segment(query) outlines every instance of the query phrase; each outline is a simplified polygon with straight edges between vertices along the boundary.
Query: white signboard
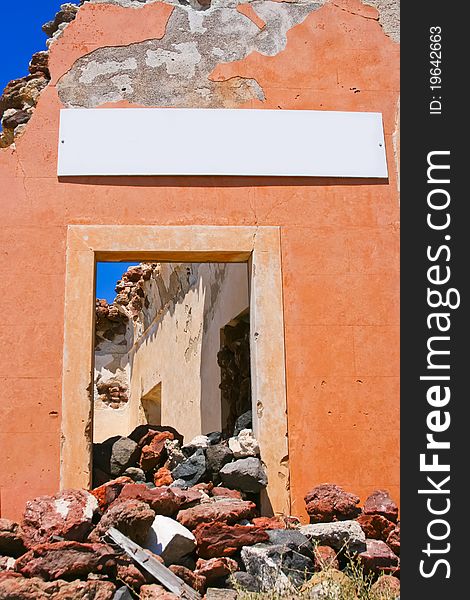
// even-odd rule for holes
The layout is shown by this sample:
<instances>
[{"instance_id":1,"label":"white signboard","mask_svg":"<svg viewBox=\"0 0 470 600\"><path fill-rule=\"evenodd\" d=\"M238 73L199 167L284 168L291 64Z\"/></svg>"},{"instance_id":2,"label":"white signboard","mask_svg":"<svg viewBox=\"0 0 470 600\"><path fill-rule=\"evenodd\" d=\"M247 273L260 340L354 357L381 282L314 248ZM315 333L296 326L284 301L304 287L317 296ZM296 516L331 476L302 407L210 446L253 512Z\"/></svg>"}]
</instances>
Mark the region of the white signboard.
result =
<instances>
[{"instance_id":1,"label":"white signboard","mask_svg":"<svg viewBox=\"0 0 470 600\"><path fill-rule=\"evenodd\" d=\"M332 177L383 178L388 176L381 113L296 110L137 108L136 108L108 109L61 109L59 143L58 176L206 175Z\"/></svg>"}]
</instances>

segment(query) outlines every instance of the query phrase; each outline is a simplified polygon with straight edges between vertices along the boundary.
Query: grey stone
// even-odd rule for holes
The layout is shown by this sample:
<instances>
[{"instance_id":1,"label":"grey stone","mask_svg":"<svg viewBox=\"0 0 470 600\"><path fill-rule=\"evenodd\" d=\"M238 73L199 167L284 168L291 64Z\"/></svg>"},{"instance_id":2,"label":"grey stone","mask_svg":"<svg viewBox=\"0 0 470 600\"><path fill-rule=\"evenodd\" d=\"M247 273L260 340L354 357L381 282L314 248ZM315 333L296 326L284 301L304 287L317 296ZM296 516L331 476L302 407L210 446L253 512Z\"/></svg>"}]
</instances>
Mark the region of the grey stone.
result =
<instances>
[{"instance_id":1,"label":"grey stone","mask_svg":"<svg viewBox=\"0 0 470 600\"><path fill-rule=\"evenodd\" d=\"M146 477L144 471L141 469L137 467L128 467L123 473L124 476L127 476L131 478L134 482L139 483L143 483L146 481Z\"/></svg>"},{"instance_id":2,"label":"grey stone","mask_svg":"<svg viewBox=\"0 0 470 600\"><path fill-rule=\"evenodd\" d=\"M363 552L366 548L366 541L365 534L357 521L348 520L328 523L321 523L305 525L300 528L301 533L307 537L311 542L315 542L321 545L325 545L330 546L338 551L344 548L354 552Z\"/></svg>"},{"instance_id":3,"label":"grey stone","mask_svg":"<svg viewBox=\"0 0 470 600\"><path fill-rule=\"evenodd\" d=\"M243 490L241 491L257 493L267 485L267 477L261 462L258 458L249 457L226 464L220 471L220 474L223 484L228 487Z\"/></svg>"},{"instance_id":4,"label":"grey stone","mask_svg":"<svg viewBox=\"0 0 470 600\"><path fill-rule=\"evenodd\" d=\"M212 432L206 435L209 441L210 445L214 445L219 443L222 439L222 433L220 432Z\"/></svg>"},{"instance_id":5,"label":"grey stone","mask_svg":"<svg viewBox=\"0 0 470 600\"><path fill-rule=\"evenodd\" d=\"M244 429L252 429L252 412L253 411L249 410L238 417L235 423L234 429L233 436L237 436Z\"/></svg>"},{"instance_id":6,"label":"grey stone","mask_svg":"<svg viewBox=\"0 0 470 600\"><path fill-rule=\"evenodd\" d=\"M252 592L260 592L260 586L257 578L250 574L245 571L238 571L233 573L231 577L233 582L229 581L230 584L240 588L245 591Z\"/></svg>"},{"instance_id":7,"label":"grey stone","mask_svg":"<svg viewBox=\"0 0 470 600\"><path fill-rule=\"evenodd\" d=\"M202 481L206 474L206 460L203 449L199 448L195 453L180 464L171 472L175 482L178 480L184 480L185 486L190 487Z\"/></svg>"},{"instance_id":8,"label":"grey stone","mask_svg":"<svg viewBox=\"0 0 470 600\"><path fill-rule=\"evenodd\" d=\"M313 546L306 536L299 531L294 529L279 529L275 530L268 530L267 532L271 544L278 545L283 545L310 558L313 558Z\"/></svg>"},{"instance_id":9,"label":"grey stone","mask_svg":"<svg viewBox=\"0 0 470 600\"><path fill-rule=\"evenodd\" d=\"M128 468L135 465L139 456L139 449L137 443L126 437L120 437L113 443L111 452L110 463L110 474L114 476L119 476Z\"/></svg>"},{"instance_id":10,"label":"grey stone","mask_svg":"<svg viewBox=\"0 0 470 600\"><path fill-rule=\"evenodd\" d=\"M208 437L203 435L199 435L192 439L189 443L182 446L181 450L186 457L190 457L200 448L204 449L208 447L210 443Z\"/></svg>"},{"instance_id":11,"label":"grey stone","mask_svg":"<svg viewBox=\"0 0 470 600\"><path fill-rule=\"evenodd\" d=\"M151 527L146 541L144 547L161 556L167 565L175 564L179 564L182 558L191 553L196 548L196 541L194 535L185 527L175 520L165 516L157 515L154 520Z\"/></svg>"},{"instance_id":12,"label":"grey stone","mask_svg":"<svg viewBox=\"0 0 470 600\"><path fill-rule=\"evenodd\" d=\"M230 462L233 458L233 454L226 444L222 443L219 443L208 447L206 451L207 472L211 474L212 481L217 485L220 481L220 471L224 465Z\"/></svg>"},{"instance_id":13,"label":"grey stone","mask_svg":"<svg viewBox=\"0 0 470 600\"><path fill-rule=\"evenodd\" d=\"M237 594L234 590L226 589L212 588L208 588L205 596L205 600L237 600Z\"/></svg>"},{"instance_id":14,"label":"grey stone","mask_svg":"<svg viewBox=\"0 0 470 600\"><path fill-rule=\"evenodd\" d=\"M113 600L134 600L133 596L132 595L127 586L121 586L115 593Z\"/></svg>"},{"instance_id":15,"label":"grey stone","mask_svg":"<svg viewBox=\"0 0 470 600\"><path fill-rule=\"evenodd\" d=\"M313 560L284 545L257 544L253 546L242 547L241 556L247 572L256 579L261 591L275 591L279 593L286 592L292 589L292 586L299 587L314 574Z\"/></svg>"}]
</instances>

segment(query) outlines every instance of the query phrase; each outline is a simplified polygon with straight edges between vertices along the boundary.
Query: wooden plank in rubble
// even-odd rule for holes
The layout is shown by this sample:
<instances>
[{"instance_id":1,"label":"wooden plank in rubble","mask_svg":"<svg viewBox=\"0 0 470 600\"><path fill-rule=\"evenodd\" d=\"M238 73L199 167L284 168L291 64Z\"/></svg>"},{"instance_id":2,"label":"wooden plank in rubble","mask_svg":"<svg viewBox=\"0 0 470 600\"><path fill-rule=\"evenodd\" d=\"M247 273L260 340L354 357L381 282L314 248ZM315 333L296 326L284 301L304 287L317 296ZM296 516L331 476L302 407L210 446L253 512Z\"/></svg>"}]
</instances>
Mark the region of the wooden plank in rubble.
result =
<instances>
[{"instance_id":1,"label":"wooden plank in rubble","mask_svg":"<svg viewBox=\"0 0 470 600\"><path fill-rule=\"evenodd\" d=\"M189 600L201 600L200 594L193 589L166 567L146 552L137 544L124 535L115 528L111 527L105 534L116 544L125 551L127 555L135 561L167 589L179 597Z\"/></svg>"}]
</instances>

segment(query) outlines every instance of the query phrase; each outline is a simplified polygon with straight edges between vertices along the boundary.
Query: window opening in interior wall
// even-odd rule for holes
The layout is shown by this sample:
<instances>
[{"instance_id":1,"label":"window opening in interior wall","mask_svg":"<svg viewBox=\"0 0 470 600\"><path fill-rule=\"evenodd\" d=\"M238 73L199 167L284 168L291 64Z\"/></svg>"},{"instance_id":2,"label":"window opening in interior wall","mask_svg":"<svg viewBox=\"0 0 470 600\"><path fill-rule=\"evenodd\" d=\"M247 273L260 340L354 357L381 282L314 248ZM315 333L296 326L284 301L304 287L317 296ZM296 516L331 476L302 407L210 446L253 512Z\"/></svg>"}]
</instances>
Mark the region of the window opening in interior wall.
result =
<instances>
[{"instance_id":1,"label":"window opening in interior wall","mask_svg":"<svg viewBox=\"0 0 470 600\"><path fill-rule=\"evenodd\" d=\"M123 474L127 467L138 467L133 451L135 444L142 446L142 439L149 431L174 429L174 437L182 436L183 443L189 442L196 436L220 431L226 439L233 435L236 418L251 408L249 342L249 292L247 263L197 263L144 262L140 263L97 263L94 371L93 434L94 457L93 485L98 485ZM105 292L104 280L114 276L114 293ZM151 462L145 477L152 483L156 467ZM119 453L113 450L118 439Z\"/></svg>"}]
</instances>

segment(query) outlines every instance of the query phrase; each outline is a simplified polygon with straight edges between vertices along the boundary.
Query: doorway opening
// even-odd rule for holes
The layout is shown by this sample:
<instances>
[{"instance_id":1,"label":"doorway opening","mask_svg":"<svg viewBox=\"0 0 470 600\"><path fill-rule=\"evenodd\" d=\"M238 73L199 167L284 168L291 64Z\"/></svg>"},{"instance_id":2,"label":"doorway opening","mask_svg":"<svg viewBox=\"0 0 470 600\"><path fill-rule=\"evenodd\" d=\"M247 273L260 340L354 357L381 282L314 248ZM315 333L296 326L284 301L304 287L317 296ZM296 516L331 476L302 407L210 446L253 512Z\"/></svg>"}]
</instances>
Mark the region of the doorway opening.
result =
<instances>
[{"instance_id":1,"label":"doorway opening","mask_svg":"<svg viewBox=\"0 0 470 600\"><path fill-rule=\"evenodd\" d=\"M205 264L209 263L246 264L248 271L250 326L251 410L253 432L258 442L268 481L261 498L265 510L289 514L290 509L285 360L280 229L272 226L205 226L193 224L186 226L124 225L68 225L67 230L67 251L65 297L65 317L62 383L61 450L61 489L82 487L87 488L92 485L93 421L95 390L95 351L94 324L96 317L95 279L98 263L127 261L151 263ZM102 389L103 401L111 403L119 396L118 403L125 400L125 389L113 389L120 386L109 386L109 393ZM233 317L227 316L216 332L214 346L220 351L221 331ZM165 422L165 382L161 379L162 418ZM213 417L213 411L200 410L199 419ZM128 390L128 405L132 405L132 389ZM220 375L220 368L215 360L215 367ZM160 382L154 381L148 390ZM202 395L202 406L207 405ZM147 393L142 389L141 397Z\"/></svg>"},{"instance_id":2,"label":"doorway opening","mask_svg":"<svg viewBox=\"0 0 470 600\"><path fill-rule=\"evenodd\" d=\"M136 428L147 425L153 429L167 427L176 429L187 443L197 436L220 432L227 439L233 436L237 417L251 409L249 274L247 263L227 263L215 262L197 263L145 262L122 264L122 274L109 292L109 278L116 277L116 263L101 262L97 266L94 365L93 430L94 464L93 483L99 484L114 477L117 470L102 460L104 453L102 446L119 437L132 437ZM146 475L152 482L155 474L150 470Z\"/></svg>"}]
</instances>

